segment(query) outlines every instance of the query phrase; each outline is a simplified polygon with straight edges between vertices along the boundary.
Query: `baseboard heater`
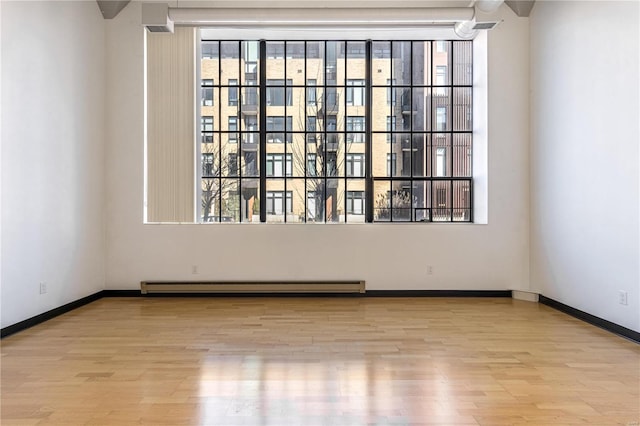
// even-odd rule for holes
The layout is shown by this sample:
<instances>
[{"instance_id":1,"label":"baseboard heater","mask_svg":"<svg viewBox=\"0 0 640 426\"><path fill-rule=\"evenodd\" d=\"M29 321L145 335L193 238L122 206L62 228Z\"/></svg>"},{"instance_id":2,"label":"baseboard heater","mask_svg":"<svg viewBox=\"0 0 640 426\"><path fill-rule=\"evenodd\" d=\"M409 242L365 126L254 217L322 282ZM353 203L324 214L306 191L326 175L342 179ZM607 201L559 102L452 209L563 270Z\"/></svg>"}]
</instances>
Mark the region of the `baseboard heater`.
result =
<instances>
[{"instance_id":1,"label":"baseboard heater","mask_svg":"<svg viewBox=\"0 0 640 426\"><path fill-rule=\"evenodd\" d=\"M218 294L222 293L233 294L254 293L259 294L286 293L290 294L301 293L365 293L365 281L243 281L197 282L169 281L141 281L141 294Z\"/></svg>"}]
</instances>

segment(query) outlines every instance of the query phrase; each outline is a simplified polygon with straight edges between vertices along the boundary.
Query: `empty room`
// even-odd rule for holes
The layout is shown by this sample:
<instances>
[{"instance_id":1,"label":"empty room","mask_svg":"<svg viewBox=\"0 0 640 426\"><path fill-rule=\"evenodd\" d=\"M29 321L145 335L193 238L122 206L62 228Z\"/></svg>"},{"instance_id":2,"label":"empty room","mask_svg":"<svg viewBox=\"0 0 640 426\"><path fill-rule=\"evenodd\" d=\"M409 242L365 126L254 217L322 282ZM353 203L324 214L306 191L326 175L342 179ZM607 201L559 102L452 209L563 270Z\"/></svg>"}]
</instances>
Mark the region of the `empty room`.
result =
<instances>
[{"instance_id":1,"label":"empty room","mask_svg":"<svg viewBox=\"0 0 640 426\"><path fill-rule=\"evenodd\" d=\"M0 421L2 425L608 425L640 426L640 1L487 0L409 1L133 0L1 1L1 36Z\"/></svg>"}]
</instances>

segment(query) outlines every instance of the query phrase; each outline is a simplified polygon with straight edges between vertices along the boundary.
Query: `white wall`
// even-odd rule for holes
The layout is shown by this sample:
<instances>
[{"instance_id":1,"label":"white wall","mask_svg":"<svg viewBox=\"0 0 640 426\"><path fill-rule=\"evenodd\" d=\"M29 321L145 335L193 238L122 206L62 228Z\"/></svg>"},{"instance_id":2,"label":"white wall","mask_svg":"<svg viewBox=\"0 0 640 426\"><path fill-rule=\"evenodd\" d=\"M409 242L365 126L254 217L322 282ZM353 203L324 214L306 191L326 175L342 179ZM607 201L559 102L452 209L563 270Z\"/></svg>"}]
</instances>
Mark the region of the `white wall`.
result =
<instances>
[{"instance_id":1,"label":"white wall","mask_svg":"<svg viewBox=\"0 0 640 426\"><path fill-rule=\"evenodd\" d=\"M349 278L366 280L369 289L489 289L528 288L529 269L528 170L528 19L518 19L505 5L501 11L506 21L490 33L489 75L489 220L487 225L454 225L450 224L400 225L383 224L353 225L144 225L143 218L144 33L140 23L140 4L132 2L113 20L107 23L107 198L107 289L138 289L140 280L161 279L330 279ZM191 274L192 265L198 265L200 273L196 276ZM427 275L427 265L433 265L433 275Z\"/></svg>"},{"instance_id":2,"label":"white wall","mask_svg":"<svg viewBox=\"0 0 640 426\"><path fill-rule=\"evenodd\" d=\"M94 0L81 2L2 2L1 52L2 56L2 195L1 284L2 301L1 326L7 326L104 289L105 246L103 209L104 203L104 46L105 42L103 18ZM46 282L49 291L43 295L39 294L39 282Z\"/></svg>"},{"instance_id":3,"label":"white wall","mask_svg":"<svg viewBox=\"0 0 640 426\"><path fill-rule=\"evenodd\" d=\"M636 331L640 331L639 170L639 67L639 2L537 1L531 18L532 136L531 149L531 199L532 208L531 231L531 286L548 297ZM628 292L629 304L624 307L617 302L619 289Z\"/></svg>"}]
</instances>

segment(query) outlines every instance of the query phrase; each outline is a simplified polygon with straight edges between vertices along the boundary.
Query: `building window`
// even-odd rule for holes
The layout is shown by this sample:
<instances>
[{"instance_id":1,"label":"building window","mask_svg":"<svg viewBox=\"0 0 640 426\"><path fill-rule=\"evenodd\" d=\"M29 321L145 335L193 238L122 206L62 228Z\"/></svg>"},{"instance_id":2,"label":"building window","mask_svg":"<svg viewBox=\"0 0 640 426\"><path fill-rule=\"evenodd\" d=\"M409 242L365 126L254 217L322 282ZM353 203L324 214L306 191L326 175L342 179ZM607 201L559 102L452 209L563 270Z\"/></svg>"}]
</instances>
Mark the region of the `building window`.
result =
<instances>
[{"instance_id":1,"label":"building window","mask_svg":"<svg viewBox=\"0 0 640 426\"><path fill-rule=\"evenodd\" d=\"M201 47L201 54L202 59L218 59L218 42L211 42L203 41Z\"/></svg>"},{"instance_id":2,"label":"building window","mask_svg":"<svg viewBox=\"0 0 640 426\"><path fill-rule=\"evenodd\" d=\"M268 106L293 106L292 89L292 80L286 80L288 87L284 87L285 80L277 80L271 79L267 80L266 95L266 101Z\"/></svg>"},{"instance_id":3,"label":"building window","mask_svg":"<svg viewBox=\"0 0 640 426\"><path fill-rule=\"evenodd\" d=\"M317 154L313 153L309 154L307 154L307 171L306 175L312 177L318 176L317 175Z\"/></svg>"},{"instance_id":4,"label":"building window","mask_svg":"<svg viewBox=\"0 0 640 426\"><path fill-rule=\"evenodd\" d=\"M229 153L228 156L228 175L231 176L237 176L238 174L238 157L237 153Z\"/></svg>"},{"instance_id":5,"label":"building window","mask_svg":"<svg viewBox=\"0 0 640 426\"><path fill-rule=\"evenodd\" d=\"M364 143L365 133L365 116L348 116L346 124L347 138L347 142L360 143Z\"/></svg>"},{"instance_id":6,"label":"building window","mask_svg":"<svg viewBox=\"0 0 640 426\"><path fill-rule=\"evenodd\" d=\"M202 106L214 106L214 79L203 79L201 86Z\"/></svg>"},{"instance_id":7,"label":"building window","mask_svg":"<svg viewBox=\"0 0 640 426\"><path fill-rule=\"evenodd\" d=\"M214 116L201 116L201 143L213 143L213 133L214 129L213 124Z\"/></svg>"},{"instance_id":8,"label":"building window","mask_svg":"<svg viewBox=\"0 0 640 426\"><path fill-rule=\"evenodd\" d=\"M387 142L395 141L395 140L392 136L391 132L395 132L396 130L396 117L394 116L387 116L386 120L387 138Z\"/></svg>"},{"instance_id":9,"label":"building window","mask_svg":"<svg viewBox=\"0 0 640 426\"><path fill-rule=\"evenodd\" d=\"M214 155L211 153L205 153L203 154L202 155L202 176L205 177L211 177L215 175L214 170Z\"/></svg>"},{"instance_id":10,"label":"building window","mask_svg":"<svg viewBox=\"0 0 640 426\"><path fill-rule=\"evenodd\" d=\"M435 130L438 131L445 131L446 129L446 124L447 126L446 119L446 107L436 107L436 126Z\"/></svg>"},{"instance_id":11,"label":"building window","mask_svg":"<svg viewBox=\"0 0 640 426\"><path fill-rule=\"evenodd\" d=\"M285 211L288 213L292 213L293 210L292 205L292 191L271 191L267 191L266 196L267 196L266 205L267 214L278 215L282 215Z\"/></svg>"},{"instance_id":12,"label":"building window","mask_svg":"<svg viewBox=\"0 0 640 426\"><path fill-rule=\"evenodd\" d=\"M447 171L447 167L446 148L440 147L436 149L436 164L435 177L442 177L446 176Z\"/></svg>"},{"instance_id":13,"label":"building window","mask_svg":"<svg viewBox=\"0 0 640 426\"><path fill-rule=\"evenodd\" d=\"M388 153L387 156L387 176L395 176L396 174L397 161L396 153Z\"/></svg>"},{"instance_id":14,"label":"building window","mask_svg":"<svg viewBox=\"0 0 640 426\"><path fill-rule=\"evenodd\" d=\"M237 141L238 122L238 120L236 116L229 116L228 119L228 129L229 133L228 135L228 139L230 143L236 143Z\"/></svg>"},{"instance_id":15,"label":"building window","mask_svg":"<svg viewBox=\"0 0 640 426\"><path fill-rule=\"evenodd\" d=\"M315 79L308 79L307 82L307 105L314 106L317 104L317 80Z\"/></svg>"},{"instance_id":16,"label":"building window","mask_svg":"<svg viewBox=\"0 0 640 426\"><path fill-rule=\"evenodd\" d=\"M365 103L365 80L357 79L358 80L351 79L347 81L347 89L346 93L347 99L347 105L352 106L363 106Z\"/></svg>"},{"instance_id":17,"label":"building window","mask_svg":"<svg viewBox=\"0 0 640 426\"><path fill-rule=\"evenodd\" d=\"M266 121L267 141L269 143L283 143L286 139L286 142L291 143L292 141L292 116L286 116L286 128L285 125L285 117L281 116L268 116Z\"/></svg>"},{"instance_id":18,"label":"building window","mask_svg":"<svg viewBox=\"0 0 640 426\"><path fill-rule=\"evenodd\" d=\"M346 169L348 177L364 177L364 154L346 154Z\"/></svg>"},{"instance_id":19,"label":"building window","mask_svg":"<svg viewBox=\"0 0 640 426\"><path fill-rule=\"evenodd\" d=\"M201 170L200 195L213 199L201 210L200 221L325 222L427 221L472 222L473 180L471 174L473 146L472 100L473 90L470 77L473 53L471 41L230 41L202 40L200 72L203 108L199 108L202 146L198 148ZM259 78L262 66L266 67L266 78ZM220 112L221 117L214 121L213 111Z\"/></svg>"},{"instance_id":20,"label":"building window","mask_svg":"<svg viewBox=\"0 0 640 426\"><path fill-rule=\"evenodd\" d=\"M228 105L231 106L237 106L238 104L238 80L236 79L229 79L228 84L229 84L228 91Z\"/></svg>"},{"instance_id":21,"label":"building window","mask_svg":"<svg viewBox=\"0 0 640 426\"><path fill-rule=\"evenodd\" d=\"M292 154L267 154L266 163L267 168L266 173L266 177L281 177L285 176L285 166L286 168L286 176L292 176Z\"/></svg>"},{"instance_id":22,"label":"building window","mask_svg":"<svg viewBox=\"0 0 640 426\"><path fill-rule=\"evenodd\" d=\"M364 215L364 206L365 200L364 191L347 191L347 213L349 214L360 215Z\"/></svg>"},{"instance_id":23,"label":"building window","mask_svg":"<svg viewBox=\"0 0 640 426\"><path fill-rule=\"evenodd\" d=\"M396 83L396 79L388 79L386 80L387 84L387 95L386 99L387 101L387 105L388 105L392 106L396 104L396 92L394 87L393 87Z\"/></svg>"}]
</instances>

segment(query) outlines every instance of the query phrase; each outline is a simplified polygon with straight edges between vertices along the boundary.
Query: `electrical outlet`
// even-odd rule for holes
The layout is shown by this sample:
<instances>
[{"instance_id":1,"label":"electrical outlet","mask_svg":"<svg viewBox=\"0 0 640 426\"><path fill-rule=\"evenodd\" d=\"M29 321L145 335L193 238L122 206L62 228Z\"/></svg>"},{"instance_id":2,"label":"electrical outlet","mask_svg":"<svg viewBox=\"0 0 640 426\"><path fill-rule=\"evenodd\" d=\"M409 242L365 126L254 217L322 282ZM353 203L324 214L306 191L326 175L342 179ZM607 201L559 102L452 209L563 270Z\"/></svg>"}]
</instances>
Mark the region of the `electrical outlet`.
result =
<instances>
[{"instance_id":1,"label":"electrical outlet","mask_svg":"<svg viewBox=\"0 0 640 426\"><path fill-rule=\"evenodd\" d=\"M628 305L628 295L626 291L620 290L619 293L619 304L624 305Z\"/></svg>"},{"instance_id":2,"label":"electrical outlet","mask_svg":"<svg viewBox=\"0 0 640 426\"><path fill-rule=\"evenodd\" d=\"M46 282L40 282L39 285L39 293L42 294L46 294L47 292L47 286Z\"/></svg>"},{"instance_id":3,"label":"electrical outlet","mask_svg":"<svg viewBox=\"0 0 640 426\"><path fill-rule=\"evenodd\" d=\"M196 274L200 273L198 271L198 266L196 265L192 265L192 271L191 269L192 274Z\"/></svg>"},{"instance_id":4,"label":"electrical outlet","mask_svg":"<svg viewBox=\"0 0 640 426\"><path fill-rule=\"evenodd\" d=\"M429 275L433 275L433 267L432 265L428 265L427 268L427 274Z\"/></svg>"}]
</instances>

